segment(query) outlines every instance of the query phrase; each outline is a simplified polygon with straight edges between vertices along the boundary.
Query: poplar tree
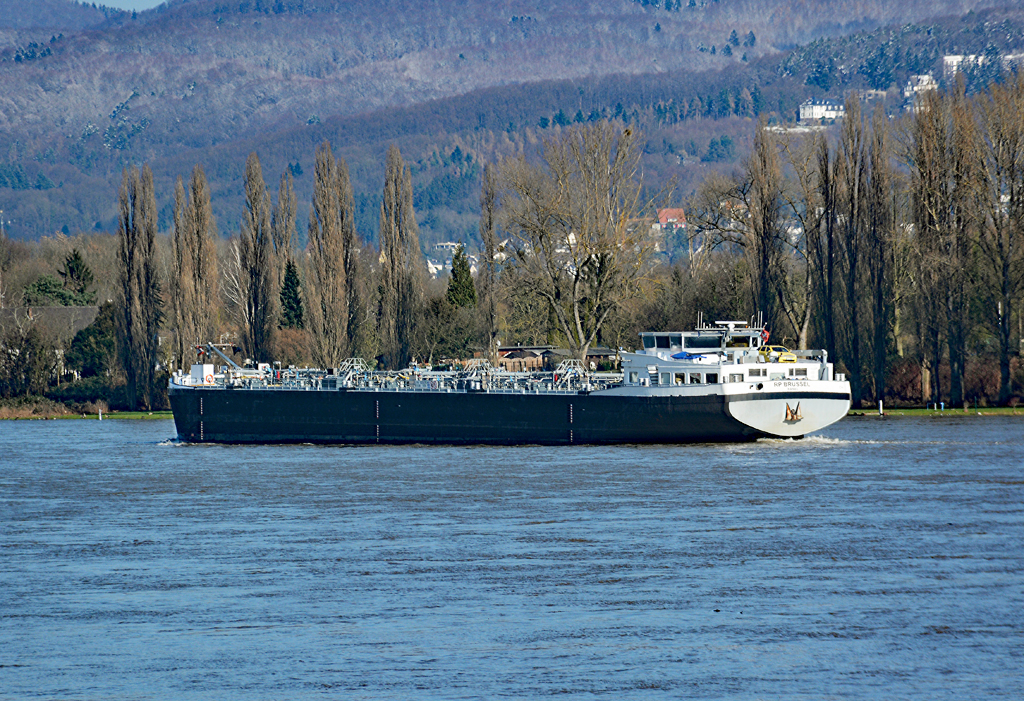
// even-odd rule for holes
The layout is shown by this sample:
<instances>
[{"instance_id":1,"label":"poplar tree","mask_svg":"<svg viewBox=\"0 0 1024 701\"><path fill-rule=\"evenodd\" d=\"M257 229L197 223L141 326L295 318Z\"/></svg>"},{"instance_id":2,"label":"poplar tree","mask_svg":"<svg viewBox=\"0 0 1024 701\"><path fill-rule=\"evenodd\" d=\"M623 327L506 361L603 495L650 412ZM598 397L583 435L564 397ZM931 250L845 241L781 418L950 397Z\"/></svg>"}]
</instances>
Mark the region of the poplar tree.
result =
<instances>
[{"instance_id":1,"label":"poplar tree","mask_svg":"<svg viewBox=\"0 0 1024 701\"><path fill-rule=\"evenodd\" d=\"M836 157L838 220L838 237L842 259L843 284L845 293L843 313L840 317L844 322L841 328L844 345L844 358L850 382L853 405L858 406L862 398L861 324L863 291L861 287L862 277L865 221L867 212L867 188L868 166L865 131L858 97L852 93L846 102L846 111Z\"/></svg>"},{"instance_id":2,"label":"poplar tree","mask_svg":"<svg viewBox=\"0 0 1024 701\"><path fill-rule=\"evenodd\" d=\"M497 177L494 167L487 163L483 172L480 200L481 208L480 236L484 245L483 258L480 274L481 292L481 309L483 316L484 335L490 364L496 366L498 362L498 337L497 284L498 280L496 256L497 252Z\"/></svg>"},{"instance_id":3,"label":"poplar tree","mask_svg":"<svg viewBox=\"0 0 1024 701\"><path fill-rule=\"evenodd\" d=\"M813 277L816 301L814 317L816 321L815 327L829 357L833 359L837 358L836 309L836 276L838 205L835 165L832 152L825 136L820 136L816 144L817 162L817 203L822 211L812 235L807 239L808 259L813 262L818 274Z\"/></svg>"},{"instance_id":4,"label":"poplar tree","mask_svg":"<svg viewBox=\"0 0 1024 701\"><path fill-rule=\"evenodd\" d=\"M895 315L895 252L898 209L896 197L897 176L893 166L888 119L880 104L872 116L869 160L868 201L866 243L866 258L870 288L871 308L872 378L875 401L885 398L888 353Z\"/></svg>"},{"instance_id":5,"label":"poplar tree","mask_svg":"<svg viewBox=\"0 0 1024 701\"><path fill-rule=\"evenodd\" d=\"M279 287L283 285L287 264L293 259L292 250L292 239L295 232L297 208L297 202L291 171L287 168L281 176L277 202L273 210L271 228Z\"/></svg>"},{"instance_id":6,"label":"poplar tree","mask_svg":"<svg viewBox=\"0 0 1024 701\"><path fill-rule=\"evenodd\" d=\"M750 216L750 229L746 249L751 268L753 287L754 308L763 312L765 321L769 328L777 329L783 319L783 246L785 242L783 227L783 192L784 184L781 159L775 138L762 121L755 133L754 146L748 165L748 205ZM794 333L799 331L797 324L793 322Z\"/></svg>"},{"instance_id":7,"label":"poplar tree","mask_svg":"<svg viewBox=\"0 0 1024 701\"><path fill-rule=\"evenodd\" d=\"M176 353L181 367L185 367L195 345L211 341L215 333L218 295L216 245L216 226L212 211L209 188L202 166L196 165L192 172L187 194L181 178L177 178L173 214L174 228L172 246L174 271L171 281L172 318L176 332Z\"/></svg>"},{"instance_id":8,"label":"poplar tree","mask_svg":"<svg viewBox=\"0 0 1024 701\"><path fill-rule=\"evenodd\" d=\"M755 134L753 149L747 163L745 172L735 178L709 177L693 202L693 220L698 226L705 247L720 248L736 246L743 251L749 271L748 282L753 309L763 314L765 324L776 337L785 336L786 330L781 324L787 320L795 338L800 336L802 324L790 310L786 277L785 254L787 243L784 226L785 184L777 139L762 120Z\"/></svg>"},{"instance_id":9,"label":"poplar tree","mask_svg":"<svg viewBox=\"0 0 1024 701\"><path fill-rule=\"evenodd\" d=\"M946 348L950 364L949 402L958 406L964 401L963 384L968 326L967 286L978 225L978 214L983 208L978 201L978 184L980 176L979 137L977 126L960 82L948 97L932 92L926 95L911 121L907 154L910 167L912 210L916 244L917 314L922 351L922 392L930 402L940 401L942 394L938 371Z\"/></svg>"},{"instance_id":10,"label":"poplar tree","mask_svg":"<svg viewBox=\"0 0 1024 701\"><path fill-rule=\"evenodd\" d=\"M1019 75L1004 85L992 85L990 94L980 98L980 120L984 131L983 172L982 187L984 191L983 206L984 226L979 241L981 277L988 291L985 319L997 338L1000 382L998 401L1004 405L1011 397L1011 358L1017 351L1012 319L1015 311L1019 314L1020 295L1024 287L1024 155L1024 76Z\"/></svg>"},{"instance_id":11,"label":"poplar tree","mask_svg":"<svg viewBox=\"0 0 1024 701\"><path fill-rule=\"evenodd\" d=\"M423 262L414 210L410 170L403 160L398 148L393 145L389 149L386 163L384 188L380 216L380 262L381 266L378 317L378 333L382 359L386 367L393 369L405 367L410 363L416 318L422 307L422 290Z\"/></svg>"},{"instance_id":12,"label":"poplar tree","mask_svg":"<svg viewBox=\"0 0 1024 701\"><path fill-rule=\"evenodd\" d=\"M127 403L133 408L150 409L153 404L159 325L162 319L160 287L156 269L155 237L157 226L157 213L152 172L145 164L141 172L136 167L123 171L119 194L117 323L118 353L126 380Z\"/></svg>"},{"instance_id":13,"label":"poplar tree","mask_svg":"<svg viewBox=\"0 0 1024 701\"><path fill-rule=\"evenodd\" d=\"M272 359L274 335L278 319L276 304L277 300L276 287L277 274L275 269L271 225L271 204L257 154L253 152L248 156L245 172L245 202L240 231L239 251L242 315L242 339L245 352L253 361L268 362Z\"/></svg>"},{"instance_id":14,"label":"poplar tree","mask_svg":"<svg viewBox=\"0 0 1024 701\"><path fill-rule=\"evenodd\" d=\"M359 304L356 285L358 250L354 221L354 198L347 166L343 158L335 158L329 143L325 141L317 150L313 199L310 211L308 237L309 271L307 289L307 326L310 332L314 362L322 367L336 367L354 352Z\"/></svg>"}]
</instances>

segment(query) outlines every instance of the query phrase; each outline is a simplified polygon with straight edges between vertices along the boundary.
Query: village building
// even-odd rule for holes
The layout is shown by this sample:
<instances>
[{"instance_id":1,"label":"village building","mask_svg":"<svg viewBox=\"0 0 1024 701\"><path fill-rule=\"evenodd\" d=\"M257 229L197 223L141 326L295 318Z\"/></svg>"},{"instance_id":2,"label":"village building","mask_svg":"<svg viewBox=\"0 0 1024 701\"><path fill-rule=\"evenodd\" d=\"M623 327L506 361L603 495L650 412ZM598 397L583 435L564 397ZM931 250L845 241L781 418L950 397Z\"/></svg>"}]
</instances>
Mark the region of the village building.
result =
<instances>
[{"instance_id":1,"label":"village building","mask_svg":"<svg viewBox=\"0 0 1024 701\"><path fill-rule=\"evenodd\" d=\"M832 100L822 99L809 99L800 105L799 110L799 120L802 122L840 119L845 117L845 106L841 103Z\"/></svg>"},{"instance_id":2,"label":"village building","mask_svg":"<svg viewBox=\"0 0 1024 701\"><path fill-rule=\"evenodd\" d=\"M569 359L573 356L568 349L555 347L550 345L538 345L534 346L503 346L498 349L498 366L503 370L513 372L554 371L562 361ZM610 371L618 368L618 352L606 347L591 347L587 352L585 366L592 371Z\"/></svg>"}]
</instances>

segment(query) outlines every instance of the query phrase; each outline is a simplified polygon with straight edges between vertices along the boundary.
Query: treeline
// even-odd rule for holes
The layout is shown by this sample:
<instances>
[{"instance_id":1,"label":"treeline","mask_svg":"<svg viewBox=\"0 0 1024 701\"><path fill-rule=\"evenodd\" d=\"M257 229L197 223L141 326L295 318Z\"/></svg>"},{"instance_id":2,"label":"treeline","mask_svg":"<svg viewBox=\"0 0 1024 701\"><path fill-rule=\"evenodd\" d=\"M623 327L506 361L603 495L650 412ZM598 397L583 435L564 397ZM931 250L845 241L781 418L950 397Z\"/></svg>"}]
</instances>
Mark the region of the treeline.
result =
<instances>
[{"instance_id":1,"label":"treeline","mask_svg":"<svg viewBox=\"0 0 1024 701\"><path fill-rule=\"evenodd\" d=\"M174 190L173 227L169 237L158 235L156 193L151 169L126 169L118 196L118 234L49 238L36 245L0 238L0 311L9 308L0 344L0 398L42 394L75 406L102 401L109 407L165 408L167 374L195 362L197 345L223 340L242 363L273 362L337 367L348 357L361 356L387 368L403 368L415 357L430 363L442 357L466 357L476 336L476 290L465 252L455 254L448 283L429 280L418 236L410 169L395 146L389 149L379 210L378 250L356 235L354 198L347 165L325 141L316 151L313 172L315 182L304 249L296 247L297 200L290 167L282 174L275 198L269 193L258 156L253 152L246 163L243 212L238 232L226 240L219 236L205 173L195 166L187 183L179 177ZM93 322L70 338L33 322L32 308L95 304L98 288L110 295ZM38 257L54 259L53 249L70 249L56 273L42 272L26 284L25 280L40 269ZM91 253L97 272L88 266L78 245Z\"/></svg>"},{"instance_id":2,"label":"treeline","mask_svg":"<svg viewBox=\"0 0 1024 701\"><path fill-rule=\"evenodd\" d=\"M967 401L1006 403L1021 393L1024 376L1019 361L1022 332L1021 296L1024 291L1024 169L1019 161L1024 143L1024 78L1014 77L970 98L962 82L949 92L929 92L914 113L895 123L880 108L867 118L853 96L847 102L847 115L833 140L821 135L795 140L761 125L744 175L734 179L715 178L706 182L691 208L697 251L679 285L698 302L695 307L724 314L744 309L720 294L723 272L748 276L753 308L762 311L775 336L800 347L823 347L849 377L855 402L892 399L922 403L947 401L958 407Z\"/></svg>"},{"instance_id":3,"label":"treeline","mask_svg":"<svg viewBox=\"0 0 1024 701\"><path fill-rule=\"evenodd\" d=\"M924 95L918 110L894 121L880 109L866 116L855 96L847 100L847 118L829 132L791 133L760 122L750 156L734 176L711 174L688 204L688 235L670 243L651 229L655 207L679 202L636 177L645 143L634 126L602 121L572 125L496 169L460 151L434 157L478 171L480 257L475 281L465 251L454 256L449 278L428 279L420 245L412 170L395 147L388 151L378 209L377 246L363 238L355 224L356 203L348 163L324 141L312 164L313 195L299 200L291 168L284 168L272 197L255 153L246 162L241 223L229 238L219 236L205 173L198 167L175 187L171 237L157 235L155 185L147 168L123 174L117 237L106 237L117 255L78 258L108 261L95 277L113 299L94 325L69 342L64 381L86 376L85 359L123 389L125 405L160 407L168 370L189 367L196 345L212 340L228 343L239 360L334 367L353 355L394 370L413 360L433 364L495 351L497 344L553 344L583 355L592 344L634 348L638 330L689 329L700 311L708 318L746 319L761 311L775 341L800 348L823 348L851 382L855 403L1015 403L1024 392L1024 370L1020 364L1024 294L1024 78L1010 77L971 97L963 87ZM63 265L60 286L88 296L92 279L72 251L54 261ZM24 368L10 375L4 393L31 386ZM23 367L32 353L7 351L7 367ZM599 217L576 204L597 201L614 209ZM299 209L308 211L304 245L297 245ZM25 265L27 244L4 244ZM579 177L580 170L601 165L602 178ZM4 342L7 350L29 341L24 333ZM3 281L18 272L7 254ZM37 279L21 289L46 292ZM613 192L630 206L599 195ZM672 258L656 253L670 244Z\"/></svg>"}]
</instances>

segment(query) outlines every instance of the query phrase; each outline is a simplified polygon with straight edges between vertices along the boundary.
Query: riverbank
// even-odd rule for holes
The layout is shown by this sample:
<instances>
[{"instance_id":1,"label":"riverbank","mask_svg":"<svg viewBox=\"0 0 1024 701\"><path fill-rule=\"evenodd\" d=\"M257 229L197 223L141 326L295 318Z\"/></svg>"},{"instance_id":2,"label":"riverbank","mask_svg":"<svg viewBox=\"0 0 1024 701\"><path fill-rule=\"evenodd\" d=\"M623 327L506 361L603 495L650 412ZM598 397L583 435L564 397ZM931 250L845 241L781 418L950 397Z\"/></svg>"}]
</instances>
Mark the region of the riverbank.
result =
<instances>
[{"instance_id":1,"label":"riverbank","mask_svg":"<svg viewBox=\"0 0 1024 701\"><path fill-rule=\"evenodd\" d=\"M122 411L111 411L105 402L100 401L81 404L67 404L40 397L0 400L0 420L29 420L88 419L99 420L101 414L103 419L169 419L173 416L170 411L136 412Z\"/></svg>"},{"instance_id":2,"label":"riverbank","mask_svg":"<svg viewBox=\"0 0 1024 701\"><path fill-rule=\"evenodd\" d=\"M941 410L921 408L906 408L886 409L882 417L954 417L987 416L1019 416L1024 417L1024 407L969 407L965 409L949 409ZM847 415L851 417L879 417L878 409L852 409Z\"/></svg>"},{"instance_id":3,"label":"riverbank","mask_svg":"<svg viewBox=\"0 0 1024 701\"><path fill-rule=\"evenodd\" d=\"M173 418L171 411L138 412L127 412L113 411L100 414L77 414L73 413L55 414L33 414L0 416L0 420L20 421L31 420L150 420L155 419L164 420Z\"/></svg>"}]
</instances>

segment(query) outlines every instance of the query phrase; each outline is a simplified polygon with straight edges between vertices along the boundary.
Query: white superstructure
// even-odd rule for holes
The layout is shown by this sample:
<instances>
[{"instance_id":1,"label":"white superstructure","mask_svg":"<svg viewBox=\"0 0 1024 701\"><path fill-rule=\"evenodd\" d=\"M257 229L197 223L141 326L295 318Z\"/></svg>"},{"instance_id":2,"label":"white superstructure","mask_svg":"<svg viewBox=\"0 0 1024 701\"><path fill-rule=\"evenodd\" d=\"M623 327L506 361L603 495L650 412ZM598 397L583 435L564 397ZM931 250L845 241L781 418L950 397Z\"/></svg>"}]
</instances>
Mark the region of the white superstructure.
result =
<instances>
[{"instance_id":1,"label":"white superstructure","mask_svg":"<svg viewBox=\"0 0 1024 701\"><path fill-rule=\"evenodd\" d=\"M722 398L730 415L745 424L768 434L785 437L801 436L829 425L846 415L850 407L850 386L842 374L836 374L825 350L777 352L765 345L768 330L739 321L719 321L709 326L701 325L689 332L641 332L643 350L633 352L621 351L623 382L622 387L607 391L613 393Z\"/></svg>"}]
</instances>

